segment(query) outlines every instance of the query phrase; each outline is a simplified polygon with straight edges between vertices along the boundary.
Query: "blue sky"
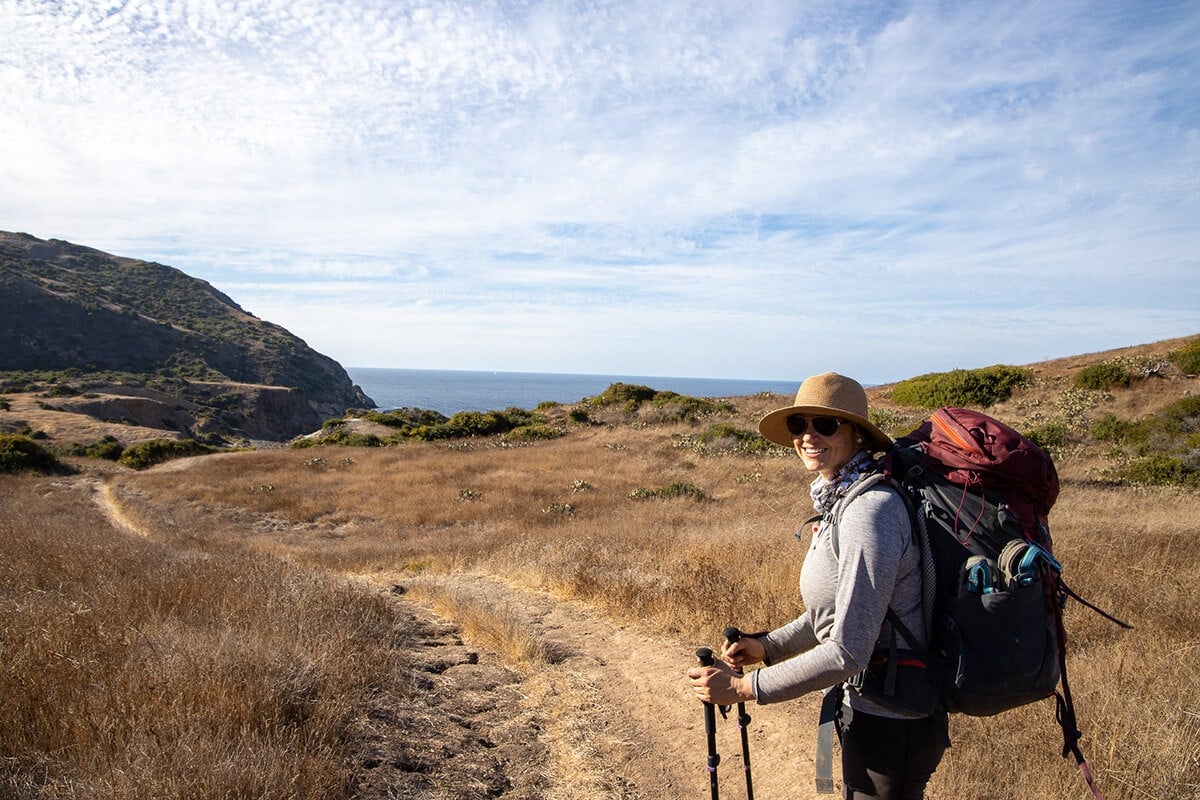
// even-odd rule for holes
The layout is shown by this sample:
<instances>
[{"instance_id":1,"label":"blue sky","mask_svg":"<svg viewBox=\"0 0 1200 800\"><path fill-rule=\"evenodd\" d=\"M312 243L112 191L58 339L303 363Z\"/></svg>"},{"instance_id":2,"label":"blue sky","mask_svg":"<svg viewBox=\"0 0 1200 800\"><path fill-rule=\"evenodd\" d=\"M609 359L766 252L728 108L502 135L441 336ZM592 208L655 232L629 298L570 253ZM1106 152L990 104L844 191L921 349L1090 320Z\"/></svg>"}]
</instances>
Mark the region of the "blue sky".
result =
<instances>
[{"instance_id":1,"label":"blue sky","mask_svg":"<svg viewBox=\"0 0 1200 800\"><path fill-rule=\"evenodd\" d=\"M789 380L832 368L873 384L931 371L1040 360L1200 333L1200 9L1196 2L644 2L409 2L386 0L0 0L0 227L169 264L210 282L255 315L282 325L346 366L502 370Z\"/></svg>"}]
</instances>

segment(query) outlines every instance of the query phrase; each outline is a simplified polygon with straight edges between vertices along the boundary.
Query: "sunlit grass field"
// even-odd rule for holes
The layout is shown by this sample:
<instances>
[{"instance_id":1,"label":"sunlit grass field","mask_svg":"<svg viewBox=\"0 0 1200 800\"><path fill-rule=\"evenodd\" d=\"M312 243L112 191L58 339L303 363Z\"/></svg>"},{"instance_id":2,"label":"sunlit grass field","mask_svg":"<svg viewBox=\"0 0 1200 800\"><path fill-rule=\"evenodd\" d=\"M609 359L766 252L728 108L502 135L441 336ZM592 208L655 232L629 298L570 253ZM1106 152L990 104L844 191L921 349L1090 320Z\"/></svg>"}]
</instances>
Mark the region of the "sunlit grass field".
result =
<instances>
[{"instance_id":1,"label":"sunlit grass field","mask_svg":"<svg viewBox=\"0 0 1200 800\"><path fill-rule=\"evenodd\" d=\"M793 534L810 512L807 474L790 454L746 455L695 446L689 435L711 422L656 424L616 418L603 424L576 425L563 438L517 446L493 439L369 448L289 449L204 456L151 469L63 479L0 476L0 654L0 794L17 798L251 797L274 798L354 797L345 763L355 745L355 720L379 703L420 704L405 658L406 630L389 613L386 599L358 590L349 576L470 570L499 575L685 642L712 643L725 625L766 630L799 612L797 584L803 549ZM1068 606L1069 674L1091 767L1108 798L1200 798L1200 635L1197 495L1181 489L1139 489L1096 481L1097 454L1066 451L1058 458L1064 489L1049 521L1071 588L1136 626L1125 632L1075 603ZM1071 761L1060 758L1061 736L1049 702L986 719L954 718L954 745L928 790L934 798L1081 798L1089 796ZM733 423L746 427L785 397L739 398ZM99 509L120 509L119 531Z\"/></svg>"}]
</instances>

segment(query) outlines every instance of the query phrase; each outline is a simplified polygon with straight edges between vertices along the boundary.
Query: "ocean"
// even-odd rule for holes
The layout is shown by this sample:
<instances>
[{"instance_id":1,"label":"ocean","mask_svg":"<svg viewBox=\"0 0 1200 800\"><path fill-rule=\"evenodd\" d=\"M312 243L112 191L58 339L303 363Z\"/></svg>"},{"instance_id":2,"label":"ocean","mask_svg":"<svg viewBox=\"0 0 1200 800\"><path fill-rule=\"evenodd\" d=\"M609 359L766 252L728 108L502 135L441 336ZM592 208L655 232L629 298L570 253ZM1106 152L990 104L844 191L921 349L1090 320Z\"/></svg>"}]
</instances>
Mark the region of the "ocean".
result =
<instances>
[{"instance_id":1,"label":"ocean","mask_svg":"<svg viewBox=\"0 0 1200 800\"><path fill-rule=\"evenodd\" d=\"M599 394L616 382L646 386L661 391L673 391L683 395L711 398L737 397L769 392L793 396L799 383L785 381L570 374L368 368L346 368L350 377L383 410L405 407L433 410L448 416L461 411L501 410L512 407L532 409L542 402L551 401L568 404Z\"/></svg>"}]
</instances>

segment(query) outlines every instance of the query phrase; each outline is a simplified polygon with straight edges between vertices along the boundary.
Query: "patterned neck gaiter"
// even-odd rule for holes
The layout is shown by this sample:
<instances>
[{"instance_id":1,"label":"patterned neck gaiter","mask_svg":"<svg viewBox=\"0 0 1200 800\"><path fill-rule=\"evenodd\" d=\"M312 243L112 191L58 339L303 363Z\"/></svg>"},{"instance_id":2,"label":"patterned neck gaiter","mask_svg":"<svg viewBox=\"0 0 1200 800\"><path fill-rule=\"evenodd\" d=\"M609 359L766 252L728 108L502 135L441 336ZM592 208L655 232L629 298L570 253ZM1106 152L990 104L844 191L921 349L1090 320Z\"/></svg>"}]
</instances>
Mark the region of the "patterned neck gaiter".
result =
<instances>
[{"instance_id":1,"label":"patterned neck gaiter","mask_svg":"<svg viewBox=\"0 0 1200 800\"><path fill-rule=\"evenodd\" d=\"M877 466L876 462L866 450L861 450L828 479L819 476L809 487L815 511L822 514L827 513L855 482L863 476L876 470Z\"/></svg>"}]
</instances>

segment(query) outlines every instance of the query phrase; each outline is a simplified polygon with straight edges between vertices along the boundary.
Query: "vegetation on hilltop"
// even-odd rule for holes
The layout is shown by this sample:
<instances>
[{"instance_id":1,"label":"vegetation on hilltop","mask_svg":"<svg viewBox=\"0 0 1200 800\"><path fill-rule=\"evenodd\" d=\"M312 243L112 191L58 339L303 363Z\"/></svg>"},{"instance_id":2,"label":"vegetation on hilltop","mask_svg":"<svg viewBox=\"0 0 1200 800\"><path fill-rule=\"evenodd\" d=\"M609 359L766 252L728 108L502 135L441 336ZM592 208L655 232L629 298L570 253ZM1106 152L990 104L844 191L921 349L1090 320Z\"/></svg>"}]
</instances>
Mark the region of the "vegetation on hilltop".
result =
<instances>
[{"instance_id":1,"label":"vegetation on hilltop","mask_svg":"<svg viewBox=\"0 0 1200 800\"><path fill-rule=\"evenodd\" d=\"M971 370L959 369L948 372L926 374L899 382L891 389L891 399L898 404L926 409L934 409L945 406L955 406L985 409L1011 397L1014 390L1028 381L1032 374L1030 370L1006 365L998 365L990 367Z\"/></svg>"}]
</instances>

